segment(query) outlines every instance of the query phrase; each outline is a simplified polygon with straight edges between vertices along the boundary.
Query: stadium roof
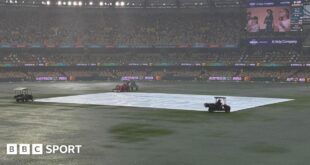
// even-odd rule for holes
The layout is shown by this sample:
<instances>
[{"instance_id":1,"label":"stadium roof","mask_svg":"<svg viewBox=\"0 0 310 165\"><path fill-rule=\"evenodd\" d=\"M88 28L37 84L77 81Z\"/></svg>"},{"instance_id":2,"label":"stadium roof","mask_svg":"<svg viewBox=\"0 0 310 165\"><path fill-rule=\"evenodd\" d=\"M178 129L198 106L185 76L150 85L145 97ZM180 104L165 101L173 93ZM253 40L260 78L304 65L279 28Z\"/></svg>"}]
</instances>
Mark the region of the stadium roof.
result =
<instances>
[{"instance_id":1,"label":"stadium roof","mask_svg":"<svg viewBox=\"0 0 310 165\"><path fill-rule=\"evenodd\" d=\"M0 0L0 5L5 6L33 7L55 7L88 8L193 8L216 7L238 7L242 4L244 0Z\"/></svg>"}]
</instances>

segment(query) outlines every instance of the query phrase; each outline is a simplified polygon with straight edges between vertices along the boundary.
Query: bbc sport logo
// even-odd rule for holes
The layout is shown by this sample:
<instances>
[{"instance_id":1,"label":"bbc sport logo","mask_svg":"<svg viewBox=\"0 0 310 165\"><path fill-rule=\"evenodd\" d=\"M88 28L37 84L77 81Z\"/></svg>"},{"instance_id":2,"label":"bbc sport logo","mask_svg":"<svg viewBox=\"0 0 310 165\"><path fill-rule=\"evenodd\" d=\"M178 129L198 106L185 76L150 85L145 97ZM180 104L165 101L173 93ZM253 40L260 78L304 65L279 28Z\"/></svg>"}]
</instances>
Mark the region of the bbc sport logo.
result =
<instances>
[{"instance_id":1,"label":"bbc sport logo","mask_svg":"<svg viewBox=\"0 0 310 165\"><path fill-rule=\"evenodd\" d=\"M54 145L34 144L7 144L6 153L8 155L34 155L53 154L80 154L82 146L83 145Z\"/></svg>"}]
</instances>

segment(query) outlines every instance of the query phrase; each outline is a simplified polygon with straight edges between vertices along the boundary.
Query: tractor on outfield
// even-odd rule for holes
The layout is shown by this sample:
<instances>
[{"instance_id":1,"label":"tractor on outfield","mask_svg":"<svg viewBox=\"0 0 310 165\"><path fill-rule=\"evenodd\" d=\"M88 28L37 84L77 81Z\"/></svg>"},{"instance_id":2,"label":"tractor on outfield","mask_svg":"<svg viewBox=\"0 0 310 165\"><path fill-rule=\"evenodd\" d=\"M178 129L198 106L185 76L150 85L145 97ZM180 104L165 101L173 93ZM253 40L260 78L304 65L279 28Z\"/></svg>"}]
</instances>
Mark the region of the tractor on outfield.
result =
<instances>
[{"instance_id":1,"label":"tractor on outfield","mask_svg":"<svg viewBox=\"0 0 310 165\"><path fill-rule=\"evenodd\" d=\"M14 90L15 94L14 98L16 101L17 102L27 102L32 101L33 103L33 98L32 94L31 89L25 88L15 88Z\"/></svg>"},{"instance_id":2,"label":"tractor on outfield","mask_svg":"<svg viewBox=\"0 0 310 165\"><path fill-rule=\"evenodd\" d=\"M138 91L138 88L139 90L137 83L136 85L135 81L131 80L132 81L127 81L121 85L116 85L116 87L111 91L116 92L134 92Z\"/></svg>"},{"instance_id":3,"label":"tractor on outfield","mask_svg":"<svg viewBox=\"0 0 310 165\"><path fill-rule=\"evenodd\" d=\"M220 112L224 112L229 113L231 109L231 107L230 106L226 104L226 97L215 97L215 103L205 103L204 105L207 109L208 107L208 112L210 112L210 113L219 111Z\"/></svg>"}]
</instances>

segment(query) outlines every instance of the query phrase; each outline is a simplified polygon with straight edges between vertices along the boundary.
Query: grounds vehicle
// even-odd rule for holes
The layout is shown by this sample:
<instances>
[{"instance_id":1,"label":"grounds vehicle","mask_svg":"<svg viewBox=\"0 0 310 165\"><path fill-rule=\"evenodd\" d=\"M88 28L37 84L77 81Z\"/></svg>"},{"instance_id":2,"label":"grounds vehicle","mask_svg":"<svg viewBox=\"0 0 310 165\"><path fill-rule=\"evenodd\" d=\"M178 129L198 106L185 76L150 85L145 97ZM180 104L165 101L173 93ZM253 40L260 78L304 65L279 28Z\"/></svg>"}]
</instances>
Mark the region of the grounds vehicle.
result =
<instances>
[{"instance_id":1,"label":"grounds vehicle","mask_svg":"<svg viewBox=\"0 0 310 165\"><path fill-rule=\"evenodd\" d=\"M138 91L138 87L136 83L134 82L136 81L128 81L123 84L121 85L116 85L116 87L111 91L116 92L129 92Z\"/></svg>"},{"instance_id":2,"label":"grounds vehicle","mask_svg":"<svg viewBox=\"0 0 310 165\"><path fill-rule=\"evenodd\" d=\"M138 86L135 81L131 80L129 83L129 88L131 92L136 91L138 91L139 87L138 89Z\"/></svg>"},{"instance_id":3,"label":"grounds vehicle","mask_svg":"<svg viewBox=\"0 0 310 165\"><path fill-rule=\"evenodd\" d=\"M15 88L14 90L15 94L14 99L15 97L16 102L27 102L32 101L33 103L33 98L32 94L31 89L25 88Z\"/></svg>"},{"instance_id":4,"label":"grounds vehicle","mask_svg":"<svg viewBox=\"0 0 310 165\"><path fill-rule=\"evenodd\" d=\"M230 106L226 104L226 97L214 97L215 99L215 103L205 103L204 106L209 109L207 110L212 113L213 112L218 111L222 111L228 113L229 113L231 108Z\"/></svg>"}]
</instances>

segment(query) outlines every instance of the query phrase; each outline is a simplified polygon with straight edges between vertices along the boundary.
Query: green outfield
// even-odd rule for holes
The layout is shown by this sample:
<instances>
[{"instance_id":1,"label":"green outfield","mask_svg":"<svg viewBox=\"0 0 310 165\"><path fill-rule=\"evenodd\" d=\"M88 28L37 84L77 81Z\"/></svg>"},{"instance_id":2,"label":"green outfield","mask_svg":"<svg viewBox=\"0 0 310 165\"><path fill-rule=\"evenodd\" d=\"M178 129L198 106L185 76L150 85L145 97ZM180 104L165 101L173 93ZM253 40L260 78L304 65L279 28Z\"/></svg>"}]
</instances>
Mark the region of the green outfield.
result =
<instances>
[{"instance_id":1,"label":"green outfield","mask_svg":"<svg viewBox=\"0 0 310 165\"><path fill-rule=\"evenodd\" d=\"M0 83L0 164L9 164L38 165L47 164L84 165L100 164L117 165L121 164L136 165L222 165L300 165L309 164L310 142L310 84L231 82L177 82L142 82L138 83L142 92L216 95L235 96L245 96L295 99L294 101L264 106L245 111L241 111L228 114L224 113L211 114L204 112L157 110L144 111L140 108L48 103L15 103L12 89L16 87L28 87L32 89L35 98L43 98L94 93L110 92L117 83L105 82L57 82L41 83L37 82L17 83ZM13 155L6 155L6 147L7 143L78 144L83 145L80 154L46 154L37 156Z\"/></svg>"}]
</instances>

